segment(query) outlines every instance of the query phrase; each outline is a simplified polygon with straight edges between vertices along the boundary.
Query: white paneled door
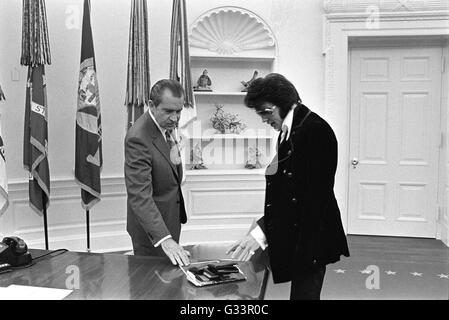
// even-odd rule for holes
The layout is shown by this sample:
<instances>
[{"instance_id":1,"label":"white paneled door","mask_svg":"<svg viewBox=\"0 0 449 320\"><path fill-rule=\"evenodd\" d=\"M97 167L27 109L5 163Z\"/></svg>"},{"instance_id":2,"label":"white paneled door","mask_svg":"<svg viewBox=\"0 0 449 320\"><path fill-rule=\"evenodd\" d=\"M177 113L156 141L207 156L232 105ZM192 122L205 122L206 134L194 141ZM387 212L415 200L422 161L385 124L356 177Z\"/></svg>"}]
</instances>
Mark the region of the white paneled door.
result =
<instances>
[{"instance_id":1,"label":"white paneled door","mask_svg":"<svg viewBox=\"0 0 449 320\"><path fill-rule=\"evenodd\" d=\"M442 47L410 48L351 49L351 79L350 152L348 233L356 234L436 238L438 167L441 138L440 124Z\"/></svg>"}]
</instances>

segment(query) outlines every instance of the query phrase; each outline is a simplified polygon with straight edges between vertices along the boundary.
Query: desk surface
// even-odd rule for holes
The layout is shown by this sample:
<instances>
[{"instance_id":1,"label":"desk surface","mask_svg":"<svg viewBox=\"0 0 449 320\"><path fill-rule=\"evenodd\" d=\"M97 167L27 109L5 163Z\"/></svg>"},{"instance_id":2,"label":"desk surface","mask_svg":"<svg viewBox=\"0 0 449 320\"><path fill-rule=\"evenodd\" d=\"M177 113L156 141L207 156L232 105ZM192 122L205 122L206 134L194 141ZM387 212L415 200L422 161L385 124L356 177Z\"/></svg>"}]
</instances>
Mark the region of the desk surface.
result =
<instances>
[{"instance_id":1,"label":"desk surface","mask_svg":"<svg viewBox=\"0 0 449 320\"><path fill-rule=\"evenodd\" d=\"M28 268L18 270L0 275L0 287L5 287L12 284L67 289L66 282L73 283L74 269L79 268L79 289L75 289L66 299L119 299L123 300L154 299L180 300L211 299L227 300L232 299L263 299L265 292L268 273L267 269L258 263L252 262L239 263L239 267L247 277L247 281L197 288L188 282L183 272L178 268L172 265L168 259L155 257L142 257L117 254L105 254L74 252L68 252L51 258L47 257L38 260L36 264ZM41 250L29 250L34 258L48 252Z\"/></svg>"}]
</instances>

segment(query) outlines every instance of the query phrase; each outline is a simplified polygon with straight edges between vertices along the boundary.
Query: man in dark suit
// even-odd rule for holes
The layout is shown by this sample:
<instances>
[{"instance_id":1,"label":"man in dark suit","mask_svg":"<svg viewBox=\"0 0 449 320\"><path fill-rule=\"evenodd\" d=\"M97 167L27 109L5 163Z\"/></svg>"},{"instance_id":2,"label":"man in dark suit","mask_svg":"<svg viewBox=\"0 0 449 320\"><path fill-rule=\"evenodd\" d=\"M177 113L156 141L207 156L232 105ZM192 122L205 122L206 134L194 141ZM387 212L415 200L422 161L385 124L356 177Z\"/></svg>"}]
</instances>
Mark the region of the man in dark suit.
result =
<instances>
[{"instance_id":1,"label":"man in dark suit","mask_svg":"<svg viewBox=\"0 0 449 320\"><path fill-rule=\"evenodd\" d=\"M236 243L227 252L239 260L249 260L256 250L260 248L267 250L274 283L291 282L290 299L319 299L324 278L326 265L340 260L341 255L350 256L337 202L334 195L334 180L337 164L337 141L333 131L326 121L303 105L293 84L280 74L271 74L253 81L245 98L245 103L249 108L253 108L262 120L280 132L278 142L277 154L266 170L266 190L264 216L257 221L257 226L244 238Z\"/></svg>"},{"instance_id":2,"label":"man in dark suit","mask_svg":"<svg viewBox=\"0 0 449 320\"><path fill-rule=\"evenodd\" d=\"M127 230L131 237L135 255L158 256L168 256L173 264L189 265L188 253L178 244L181 230L181 223L186 223L187 219L182 192L180 186L182 178L182 167L176 134L176 130L184 102L184 91L179 82L171 80L160 80L151 89L149 110L140 117L128 131L125 140L125 163L124 168L127 193Z\"/></svg>"}]
</instances>

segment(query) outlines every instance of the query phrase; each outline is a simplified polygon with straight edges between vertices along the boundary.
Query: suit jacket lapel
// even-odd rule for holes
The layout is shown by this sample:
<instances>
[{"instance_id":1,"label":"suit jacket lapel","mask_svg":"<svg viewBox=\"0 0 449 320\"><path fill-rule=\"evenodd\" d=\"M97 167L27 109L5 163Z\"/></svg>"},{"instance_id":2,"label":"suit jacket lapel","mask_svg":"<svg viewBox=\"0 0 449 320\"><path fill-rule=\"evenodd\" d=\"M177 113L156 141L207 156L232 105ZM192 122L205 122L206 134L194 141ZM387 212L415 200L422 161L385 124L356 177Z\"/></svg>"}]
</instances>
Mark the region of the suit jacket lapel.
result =
<instances>
[{"instance_id":1,"label":"suit jacket lapel","mask_svg":"<svg viewBox=\"0 0 449 320\"><path fill-rule=\"evenodd\" d=\"M310 109L304 105L302 104L298 104L294 111L293 118L292 127L290 130L290 137L291 139L291 134L292 132L300 127L306 119L306 117L308 117ZM282 131L280 131L278 136L277 143L277 149L278 149L287 141L287 137L286 136L282 142L280 142L280 140L282 135Z\"/></svg>"},{"instance_id":2,"label":"suit jacket lapel","mask_svg":"<svg viewBox=\"0 0 449 320\"><path fill-rule=\"evenodd\" d=\"M294 115L292 127L292 131L301 127L310 114L310 109L304 105L303 104L299 104L297 108L294 111Z\"/></svg>"},{"instance_id":3,"label":"suit jacket lapel","mask_svg":"<svg viewBox=\"0 0 449 320\"><path fill-rule=\"evenodd\" d=\"M300 102L296 108L295 107L292 126L290 136L289 138L292 139L293 132L299 129L307 119L311 113L310 109L301 103ZM270 164L266 170L266 175L273 174L278 169L279 163L279 152L281 147L284 147L284 145L287 140L286 138L280 143L281 133L282 135L281 131L278 136L277 143L277 147L275 156Z\"/></svg>"},{"instance_id":4,"label":"suit jacket lapel","mask_svg":"<svg viewBox=\"0 0 449 320\"><path fill-rule=\"evenodd\" d=\"M152 142L153 144L156 148L162 155L164 157L171 167L178 181L179 181L180 177L179 179L178 171L176 167L170 159L170 151L168 145L159 129L154 122L150 115L146 113L145 116L146 116L149 123L150 132L152 137Z\"/></svg>"}]
</instances>

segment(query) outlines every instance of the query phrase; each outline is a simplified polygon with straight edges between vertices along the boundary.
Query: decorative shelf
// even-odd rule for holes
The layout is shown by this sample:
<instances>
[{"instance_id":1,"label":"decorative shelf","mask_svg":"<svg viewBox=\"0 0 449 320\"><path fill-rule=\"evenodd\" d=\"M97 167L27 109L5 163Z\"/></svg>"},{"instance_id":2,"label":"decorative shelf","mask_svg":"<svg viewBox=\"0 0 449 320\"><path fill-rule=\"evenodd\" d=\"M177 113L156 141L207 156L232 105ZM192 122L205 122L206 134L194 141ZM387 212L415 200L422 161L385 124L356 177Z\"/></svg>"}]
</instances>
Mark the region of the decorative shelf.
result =
<instances>
[{"instance_id":1,"label":"decorative shelf","mask_svg":"<svg viewBox=\"0 0 449 320\"><path fill-rule=\"evenodd\" d=\"M191 136L186 138L186 143L195 148L213 147L214 155L207 153L203 161L207 169L201 170L186 170L186 174L193 181L206 181L217 183L221 180L236 179L240 176L245 176L246 180L258 182L264 180L265 169L246 169L245 164L250 156L250 148L257 147L261 153L260 161L263 165L275 152L276 133L262 125L259 117L253 112L247 108L242 108L247 92L240 92L244 87L241 80L248 81L256 70L259 77L274 72L277 66L277 47L275 35L269 25L260 17L254 13L243 8L231 6L225 6L212 9L200 15L189 28L189 34L190 56L193 79L198 79L205 70L209 71L213 85L211 91L193 91L200 110L196 118L201 121L201 130L195 127L190 128L189 132ZM210 108L219 103L225 105L245 123L247 129L238 134L222 134L210 127L209 122L214 110ZM231 162L230 156L232 151L233 158Z\"/></svg>"},{"instance_id":2,"label":"decorative shelf","mask_svg":"<svg viewBox=\"0 0 449 320\"><path fill-rule=\"evenodd\" d=\"M190 55L191 61L216 61L223 62L221 61L240 62L268 62L266 63L272 62L275 60L275 56L248 56L228 55Z\"/></svg>"},{"instance_id":3,"label":"decorative shelf","mask_svg":"<svg viewBox=\"0 0 449 320\"><path fill-rule=\"evenodd\" d=\"M194 91L194 95L199 96L227 96L244 97L246 94L246 92L222 92L198 91Z\"/></svg>"},{"instance_id":4,"label":"decorative shelf","mask_svg":"<svg viewBox=\"0 0 449 320\"><path fill-rule=\"evenodd\" d=\"M250 140L259 139L268 140L273 138L273 136L267 135L250 135L240 134L242 135L236 134L211 134L213 135L195 136L188 138L191 140L213 140L217 139L226 140Z\"/></svg>"}]
</instances>

